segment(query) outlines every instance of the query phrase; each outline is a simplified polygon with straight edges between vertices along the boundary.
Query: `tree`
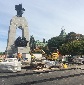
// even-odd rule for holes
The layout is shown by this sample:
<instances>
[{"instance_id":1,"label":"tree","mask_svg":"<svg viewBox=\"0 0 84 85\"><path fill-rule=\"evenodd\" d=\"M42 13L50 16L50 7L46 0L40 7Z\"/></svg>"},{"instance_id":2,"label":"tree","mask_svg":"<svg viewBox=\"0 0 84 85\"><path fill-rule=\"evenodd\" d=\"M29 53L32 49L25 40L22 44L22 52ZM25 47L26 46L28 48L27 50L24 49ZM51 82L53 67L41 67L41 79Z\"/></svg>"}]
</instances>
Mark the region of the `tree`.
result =
<instances>
[{"instance_id":1,"label":"tree","mask_svg":"<svg viewBox=\"0 0 84 85\"><path fill-rule=\"evenodd\" d=\"M61 54L66 55L64 54L71 55L80 55L84 54L84 41L82 41L74 40L74 41L66 43L61 46L60 45L60 50Z\"/></svg>"},{"instance_id":2,"label":"tree","mask_svg":"<svg viewBox=\"0 0 84 85\"><path fill-rule=\"evenodd\" d=\"M0 55L2 55L2 52L0 52Z\"/></svg>"},{"instance_id":3,"label":"tree","mask_svg":"<svg viewBox=\"0 0 84 85\"><path fill-rule=\"evenodd\" d=\"M59 45L60 46L65 42L65 38L58 36L56 37L54 37L48 40L48 46L49 50L53 51L52 52L57 49L59 49Z\"/></svg>"},{"instance_id":4,"label":"tree","mask_svg":"<svg viewBox=\"0 0 84 85\"><path fill-rule=\"evenodd\" d=\"M70 34L69 32L67 36L66 34L66 39L65 37L66 43L68 42L71 42L75 40L84 40L84 35L80 34L76 34L75 32L70 32Z\"/></svg>"},{"instance_id":5,"label":"tree","mask_svg":"<svg viewBox=\"0 0 84 85\"><path fill-rule=\"evenodd\" d=\"M66 43L69 42L76 40L76 33L74 32L70 32L70 34L69 32L67 36L66 34Z\"/></svg>"},{"instance_id":6,"label":"tree","mask_svg":"<svg viewBox=\"0 0 84 85\"><path fill-rule=\"evenodd\" d=\"M5 55L5 52L0 52L0 55Z\"/></svg>"}]
</instances>

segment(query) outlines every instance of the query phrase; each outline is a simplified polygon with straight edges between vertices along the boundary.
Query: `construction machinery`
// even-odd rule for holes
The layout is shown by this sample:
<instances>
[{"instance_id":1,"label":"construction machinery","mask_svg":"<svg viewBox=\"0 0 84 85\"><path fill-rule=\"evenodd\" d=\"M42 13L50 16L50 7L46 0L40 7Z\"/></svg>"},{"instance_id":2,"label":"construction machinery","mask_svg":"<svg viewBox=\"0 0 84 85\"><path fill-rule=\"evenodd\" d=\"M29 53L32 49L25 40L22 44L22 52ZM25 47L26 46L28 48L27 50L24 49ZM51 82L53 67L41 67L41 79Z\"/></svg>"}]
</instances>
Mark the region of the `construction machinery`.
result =
<instances>
[{"instance_id":1,"label":"construction machinery","mask_svg":"<svg viewBox=\"0 0 84 85\"><path fill-rule=\"evenodd\" d=\"M53 61L54 59L54 61L58 59L59 59L59 53L57 52L50 53L48 54L46 53L42 50L41 49L43 56L45 56L46 59L49 60Z\"/></svg>"},{"instance_id":2,"label":"construction machinery","mask_svg":"<svg viewBox=\"0 0 84 85\"><path fill-rule=\"evenodd\" d=\"M47 56L47 59L50 60L57 60L59 58L59 54L57 53L52 53L51 55Z\"/></svg>"}]
</instances>

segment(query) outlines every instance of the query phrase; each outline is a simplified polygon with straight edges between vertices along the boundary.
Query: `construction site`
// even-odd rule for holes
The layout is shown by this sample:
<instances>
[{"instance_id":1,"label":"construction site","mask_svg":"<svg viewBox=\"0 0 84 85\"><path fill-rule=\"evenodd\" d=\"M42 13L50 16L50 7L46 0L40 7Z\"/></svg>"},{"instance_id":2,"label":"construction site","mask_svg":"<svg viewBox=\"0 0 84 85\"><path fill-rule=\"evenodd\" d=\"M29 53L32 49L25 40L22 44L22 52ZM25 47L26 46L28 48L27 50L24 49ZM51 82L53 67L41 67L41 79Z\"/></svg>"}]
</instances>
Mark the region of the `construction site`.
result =
<instances>
[{"instance_id":1,"label":"construction site","mask_svg":"<svg viewBox=\"0 0 84 85\"><path fill-rule=\"evenodd\" d=\"M71 85L78 84L80 85L80 83L83 85L84 67L82 60L84 60L79 58L78 57L77 62L72 63L71 61L71 63L67 61L63 60L65 59L63 57L61 62L61 60L59 60L59 54L57 53L51 53L53 54L48 56L42 49L42 54L37 54L29 53L31 54L26 54L26 57L23 57L19 52L18 57L19 58L7 58L4 60L0 62L0 81L1 85L47 85L45 84L52 85L69 85L67 84ZM24 53L23 55L25 55Z\"/></svg>"},{"instance_id":2,"label":"construction site","mask_svg":"<svg viewBox=\"0 0 84 85\"><path fill-rule=\"evenodd\" d=\"M46 84L51 85L84 85L83 81L84 79L84 47L83 49L84 45L83 39L84 41L84 36L75 33L73 32L67 34L66 36L65 29L62 28L65 26L62 26L60 35L58 37L54 37L48 40L50 42L46 42L44 38L43 41L44 42L39 42L39 40L35 41L33 36L32 35L30 40L29 37L28 24L26 18L22 16L22 15L25 10L26 9L22 8L22 4L18 4L20 5L15 5L15 9L17 13L17 15L13 16L14 17L10 20L10 24L8 32L7 46L5 52L1 55L0 56L0 85L48 85ZM18 36L15 40L16 30L18 28L22 30L22 37ZM73 40L72 38L73 36ZM59 49L60 48L62 49Z\"/></svg>"}]
</instances>

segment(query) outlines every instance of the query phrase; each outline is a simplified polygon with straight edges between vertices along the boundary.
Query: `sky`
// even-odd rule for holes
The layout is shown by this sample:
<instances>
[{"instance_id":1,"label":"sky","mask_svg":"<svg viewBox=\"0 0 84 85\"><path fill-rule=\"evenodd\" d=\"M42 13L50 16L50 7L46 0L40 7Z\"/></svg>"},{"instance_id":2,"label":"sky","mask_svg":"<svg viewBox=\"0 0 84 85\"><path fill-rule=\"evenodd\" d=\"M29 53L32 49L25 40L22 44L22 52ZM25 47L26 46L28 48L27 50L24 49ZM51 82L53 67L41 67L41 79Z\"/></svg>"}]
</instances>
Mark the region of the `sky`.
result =
<instances>
[{"instance_id":1,"label":"sky","mask_svg":"<svg viewBox=\"0 0 84 85\"><path fill-rule=\"evenodd\" d=\"M61 31L61 28L65 29L66 33L68 34L69 32L73 32L77 33L82 34L84 35L84 0L4 0L6 1L0 0L0 52L4 52L5 51L7 46L8 32L10 24L10 20L15 16L16 16L17 13L15 9L15 5L22 4L23 8L25 8L24 14L21 16L25 17L28 23L29 37L32 35L34 36L35 40L39 40L42 41L44 37L47 41L48 40L51 38L59 35ZM22 31L19 29L16 30L16 34L15 38L17 38L17 37L22 35Z\"/></svg>"}]
</instances>

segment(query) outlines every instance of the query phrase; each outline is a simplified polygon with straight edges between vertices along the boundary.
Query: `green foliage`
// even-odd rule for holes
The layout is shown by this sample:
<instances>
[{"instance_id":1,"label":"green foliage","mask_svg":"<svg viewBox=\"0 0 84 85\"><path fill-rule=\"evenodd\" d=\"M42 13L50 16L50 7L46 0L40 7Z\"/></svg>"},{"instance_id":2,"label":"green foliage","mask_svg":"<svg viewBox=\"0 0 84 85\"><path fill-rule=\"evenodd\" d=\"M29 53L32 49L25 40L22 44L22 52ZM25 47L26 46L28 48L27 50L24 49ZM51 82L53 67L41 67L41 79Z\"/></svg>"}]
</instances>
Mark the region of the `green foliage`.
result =
<instances>
[{"instance_id":1,"label":"green foliage","mask_svg":"<svg viewBox=\"0 0 84 85\"><path fill-rule=\"evenodd\" d=\"M81 41L76 40L75 41L69 42L66 44L62 44L64 45L60 46L60 51L64 56L65 54L72 55L80 55L84 54L84 41L80 40Z\"/></svg>"},{"instance_id":2,"label":"green foliage","mask_svg":"<svg viewBox=\"0 0 84 85\"><path fill-rule=\"evenodd\" d=\"M70 32L70 34L69 32L67 36L66 34L66 43L69 42L76 40L76 33L74 32Z\"/></svg>"},{"instance_id":3,"label":"green foliage","mask_svg":"<svg viewBox=\"0 0 84 85\"><path fill-rule=\"evenodd\" d=\"M2 52L0 52L0 55L2 55Z\"/></svg>"},{"instance_id":4,"label":"green foliage","mask_svg":"<svg viewBox=\"0 0 84 85\"><path fill-rule=\"evenodd\" d=\"M53 51L60 48L58 47L60 46L65 42L65 38L60 37L58 36L59 37L54 37L48 40L48 44L49 50Z\"/></svg>"},{"instance_id":5,"label":"green foliage","mask_svg":"<svg viewBox=\"0 0 84 85\"><path fill-rule=\"evenodd\" d=\"M70 32L69 34L68 32L68 36L67 34L65 38L59 36L55 37L52 38L48 40L48 44L49 50L54 51L52 50L59 49L60 53L64 55L67 55L65 54L70 55L84 55L84 35L80 34L76 34L75 32ZM52 49L53 48L55 49Z\"/></svg>"},{"instance_id":6,"label":"green foliage","mask_svg":"<svg viewBox=\"0 0 84 85\"><path fill-rule=\"evenodd\" d=\"M0 52L0 55L4 55L6 53L4 52Z\"/></svg>"},{"instance_id":7,"label":"green foliage","mask_svg":"<svg viewBox=\"0 0 84 85\"><path fill-rule=\"evenodd\" d=\"M76 34L75 32L70 32L70 34L69 32L67 36L66 34L66 40L65 38L67 44L68 41L69 42L76 40L84 40L84 35L80 34Z\"/></svg>"}]
</instances>

